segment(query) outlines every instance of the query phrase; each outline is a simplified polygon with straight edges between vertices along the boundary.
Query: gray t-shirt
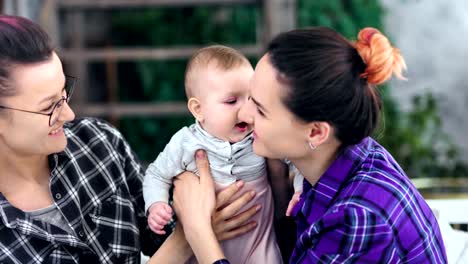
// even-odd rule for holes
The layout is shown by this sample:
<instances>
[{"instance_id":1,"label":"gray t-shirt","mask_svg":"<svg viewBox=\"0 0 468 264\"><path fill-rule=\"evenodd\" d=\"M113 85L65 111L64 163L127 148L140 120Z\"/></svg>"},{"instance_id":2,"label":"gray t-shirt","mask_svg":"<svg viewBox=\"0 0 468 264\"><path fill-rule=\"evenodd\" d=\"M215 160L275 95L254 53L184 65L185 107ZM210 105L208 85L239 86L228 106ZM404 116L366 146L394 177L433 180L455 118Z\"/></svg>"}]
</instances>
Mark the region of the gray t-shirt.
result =
<instances>
[{"instance_id":1,"label":"gray t-shirt","mask_svg":"<svg viewBox=\"0 0 468 264\"><path fill-rule=\"evenodd\" d=\"M61 213L58 209L55 204L52 204L51 206L44 208L32 211L25 212L28 214L34 219L49 223L58 227L70 234L75 235L74 231L71 228L66 221Z\"/></svg>"}]
</instances>

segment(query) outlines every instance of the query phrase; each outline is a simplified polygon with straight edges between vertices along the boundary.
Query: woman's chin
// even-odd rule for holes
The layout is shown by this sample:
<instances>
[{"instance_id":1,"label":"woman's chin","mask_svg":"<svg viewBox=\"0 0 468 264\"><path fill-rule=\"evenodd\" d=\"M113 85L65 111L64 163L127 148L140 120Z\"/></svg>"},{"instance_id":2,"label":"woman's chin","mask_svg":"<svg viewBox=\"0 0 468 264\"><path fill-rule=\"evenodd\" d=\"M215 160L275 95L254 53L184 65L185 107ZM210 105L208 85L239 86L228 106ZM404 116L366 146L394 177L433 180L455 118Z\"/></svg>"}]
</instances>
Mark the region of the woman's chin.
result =
<instances>
[{"instance_id":1,"label":"woman's chin","mask_svg":"<svg viewBox=\"0 0 468 264\"><path fill-rule=\"evenodd\" d=\"M259 156L267 157L268 159L268 153L263 146L254 140L253 145L252 145L254 153Z\"/></svg>"},{"instance_id":2,"label":"woman's chin","mask_svg":"<svg viewBox=\"0 0 468 264\"><path fill-rule=\"evenodd\" d=\"M65 150L67 146L67 139L65 138L61 139L56 141L58 142L53 142L56 143L52 146L51 147L51 151L49 152L55 153L59 153Z\"/></svg>"}]
</instances>

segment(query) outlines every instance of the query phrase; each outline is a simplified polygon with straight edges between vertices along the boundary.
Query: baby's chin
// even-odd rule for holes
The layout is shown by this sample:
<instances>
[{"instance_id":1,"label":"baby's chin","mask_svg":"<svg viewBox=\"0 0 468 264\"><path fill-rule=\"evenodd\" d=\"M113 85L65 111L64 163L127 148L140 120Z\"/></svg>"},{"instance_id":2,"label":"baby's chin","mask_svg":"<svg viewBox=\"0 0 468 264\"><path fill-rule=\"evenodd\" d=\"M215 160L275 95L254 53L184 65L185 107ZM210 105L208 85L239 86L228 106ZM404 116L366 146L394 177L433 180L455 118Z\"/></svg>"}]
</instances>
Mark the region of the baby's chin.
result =
<instances>
[{"instance_id":1,"label":"baby's chin","mask_svg":"<svg viewBox=\"0 0 468 264\"><path fill-rule=\"evenodd\" d=\"M246 137L252 133L252 130L250 130L245 132L241 134L240 134L228 139L227 141L228 141L232 144L237 143L241 141L246 138Z\"/></svg>"}]
</instances>

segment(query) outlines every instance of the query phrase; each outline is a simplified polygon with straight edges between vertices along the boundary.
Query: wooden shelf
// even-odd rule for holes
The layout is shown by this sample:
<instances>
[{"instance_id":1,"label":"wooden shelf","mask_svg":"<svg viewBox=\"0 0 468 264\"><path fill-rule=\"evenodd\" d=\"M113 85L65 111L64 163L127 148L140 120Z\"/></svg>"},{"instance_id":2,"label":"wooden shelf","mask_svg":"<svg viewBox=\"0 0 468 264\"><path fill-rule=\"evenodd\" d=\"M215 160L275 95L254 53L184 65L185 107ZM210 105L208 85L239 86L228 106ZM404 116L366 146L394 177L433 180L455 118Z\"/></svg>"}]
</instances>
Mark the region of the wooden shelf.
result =
<instances>
[{"instance_id":1,"label":"wooden shelf","mask_svg":"<svg viewBox=\"0 0 468 264\"><path fill-rule=\"evenodd\" d=\"M189 6L212 5L224 5L247 4L256 4L262 2L258 0L61 0L56 2L59 8L85 8L100 9L123 8L150 7L173 6Z\"/></svg>"},{"instance_id":2,"label":"wooden shelf","mask_svg":"<svg viewBox=\"0 0 468 264\"><path fill-rule=\"evenodd\" d=\"M197 50L202 47L188 46L183 47L163 48L113 48L91 49L62 49L58 52L60 56L68 60L75 60L98 61L108 59L117 60L142 60L146 59L157 60L180 59L189 57ZM245 45L241 46L231 46L247 56L256 56L261 54L263 48L259 45Z\"/></svg>"},{"instance_id":3,"label":"wooden shelf","mask_svg":"<svg viewBox=\"0 0 468 264\"><path fill-rule=\"evenodd\" d=\"M121 117L136 116L155 117L178 116L189 116L190 114L187 108L187 104L184 102L162 102L160 103L117 103L83 104L72 104L71 107L78 116L90 116L109 117L109 116L121 118Z\"/></svg>"}]
</instances>

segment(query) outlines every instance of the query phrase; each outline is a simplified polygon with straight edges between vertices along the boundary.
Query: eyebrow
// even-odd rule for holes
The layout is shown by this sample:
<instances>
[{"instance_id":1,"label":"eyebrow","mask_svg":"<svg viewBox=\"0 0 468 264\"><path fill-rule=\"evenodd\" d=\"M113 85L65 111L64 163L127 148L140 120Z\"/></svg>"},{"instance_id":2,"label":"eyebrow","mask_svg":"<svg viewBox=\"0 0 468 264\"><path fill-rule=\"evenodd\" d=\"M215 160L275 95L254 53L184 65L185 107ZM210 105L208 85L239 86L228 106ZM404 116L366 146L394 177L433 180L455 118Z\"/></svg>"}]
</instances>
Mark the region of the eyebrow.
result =
<instances>
[{"instance_id":1,"label":"eyebrow","mask_svg":"<svg viewBox=\"0 0 468 264\"><path fill-rule=\"evenodd\" d=\"M39 105L41 105L46 102L51 101L56 98L57 95L55 94L50 96L49 96L43 99L39 102ZM64 86L63 89L61 91L62 93L65 89L65 88Z\"/></svg>"},{"instance_id":2,"label":"eyebrow","mask_svg":"<svg viewBox=\"0 0 468 264\"><path fill-rule=\"evenodd\" d=\"M258 102L257 100L252 97L251 96L252 101L260 108L265 112L268 113L268 112L263 105Z\"/></svg>"}]
</instances>

